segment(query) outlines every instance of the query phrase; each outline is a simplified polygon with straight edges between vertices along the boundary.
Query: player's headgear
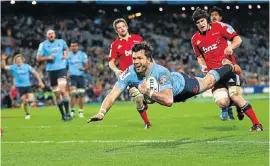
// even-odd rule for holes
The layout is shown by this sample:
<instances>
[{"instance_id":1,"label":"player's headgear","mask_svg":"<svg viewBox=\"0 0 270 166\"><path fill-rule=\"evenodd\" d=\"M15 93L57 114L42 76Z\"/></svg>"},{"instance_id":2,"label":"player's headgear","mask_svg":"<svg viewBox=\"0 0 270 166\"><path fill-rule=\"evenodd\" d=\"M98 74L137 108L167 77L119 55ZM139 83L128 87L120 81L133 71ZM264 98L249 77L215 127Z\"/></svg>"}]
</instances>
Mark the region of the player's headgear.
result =
<instances>
[{"instance_id":1,"label":"player's headgear","mask_svg":"<svg viewBox=\"0 0 270 166\"><path fill-rule=\"evenodd\" d=\"M222 18L223 15L223 13L222 9L215 6L209 11L210 15L212 12L217 12Z\"/></svg>"},{"instance_id":2,"label":"player's headgear","mask_svg":"<svg viewBox=\"0 0 270 166\"><path fill-rule=\"evenodd\" d=\"M117 27L116 29L116 26L117 24L121 22L122 22L127 26L128 26L126 21L122 18L120 18L116 19L113 23L113 27L116 32Z\"/></svg>"},{"instance_id":3,"label":"player's headgear","mask_svg":"<svg viewBox=\"0 0 270 166\"><path fill-rule=\"evenodd\" d=\"M19 57L21 57L24 63L25 61L25 59L22 54L17 54L13 59L13 63L16 64L16 59Z\"/></svg>"},{"instance_id":4,"label":"player's headgear","mask_svg":"<svg viewBox=\"0 0 270 166\"><path fill-rule=\"evenodd\" d=\"M198 19L205 18L209 23L209 17L208 13L204 10L198 7L194 12L192 16L192 18L195 24L198 20L200 20Z\"/></svg>"},{"instance_id":5,"label":"player's headgear","mask_svg":"<svg viewBox=\"0 0 270 166\"><path fill-rule=\"evenodd\" d=\"M142 42L134 44L134 46L132 48L132 52L136 52L143 51L145 52L145 55L148 59L149 57L151 61L153 61L153 57L152 56L153 52L153 48L150 43L143 41L145 42Z\"/></svg>"},{"instance_id":6,"label":"player's headgear","mask_svg":"<svg viewBox=\"0 0 270 166\"><path fill-rule=\"evenodd\" d=\"M46 37L51 33L55 33L55 31L51 29L48 29L46 32Z\"/></svg>"}]
</instances>

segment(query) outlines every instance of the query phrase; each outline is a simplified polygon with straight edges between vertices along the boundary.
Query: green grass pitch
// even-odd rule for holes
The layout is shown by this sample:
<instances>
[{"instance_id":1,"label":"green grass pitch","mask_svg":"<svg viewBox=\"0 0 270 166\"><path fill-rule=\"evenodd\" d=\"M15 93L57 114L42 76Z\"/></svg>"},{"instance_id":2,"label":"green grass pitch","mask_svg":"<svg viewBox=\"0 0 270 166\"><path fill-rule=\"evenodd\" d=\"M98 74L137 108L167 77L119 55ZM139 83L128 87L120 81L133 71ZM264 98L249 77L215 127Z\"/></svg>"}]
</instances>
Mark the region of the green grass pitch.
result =
<instances>
[{"instance_id":1,"label":"green grass pitch","mask_svg":"<svg viewBox=\"0 0 270 166\"><path fill-rule=\"evenodd\" d=\"M60 119L60 113L56 107L36 108L31 108L31 120L25 120L22 109L2 110L2 127L4 134L1 139L1 166L82 166L86 165L95 166L165 166L237 166L241 165L248 166L267 166L269 157L269 100L250 100L259 119L264 126L264 132L250 133L248 131L251 126L250 120L246 116L242 122L238 120L230 121L221 121L219 118L219 110L211 98L208 100L194 99L185 103L177 104L170 108L168 108L155 104L151 105L149 109L148 114L153 126L150 130L145 130L144 125L133 103L117 103L107 115L103 121L89 124L85 123L88 117L94 115L99 110L99 105L87 105L85 108L85 118L81 119L77 117L69 122L62 122Z\"/></svg>"}]
</instances>

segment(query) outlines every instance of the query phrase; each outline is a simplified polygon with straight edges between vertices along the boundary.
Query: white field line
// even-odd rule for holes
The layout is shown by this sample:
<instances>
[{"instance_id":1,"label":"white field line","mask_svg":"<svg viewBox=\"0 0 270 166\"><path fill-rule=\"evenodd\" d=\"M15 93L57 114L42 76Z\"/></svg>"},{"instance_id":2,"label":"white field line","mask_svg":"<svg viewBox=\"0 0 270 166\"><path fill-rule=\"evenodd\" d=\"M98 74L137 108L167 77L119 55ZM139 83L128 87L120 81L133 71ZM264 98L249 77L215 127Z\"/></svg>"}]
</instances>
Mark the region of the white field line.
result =
<instances>
[{"instance_id":1,"label":"white field line","mask_svg":"<svg viewBox=\"0 0 270 166\"><path fill-rule=\"evenodd\" d=\"M40 129L55 128L65 128L70 127L72 126L67 125L63 125L65 126L25 126L19 127L17 128L24 129ZM96 127L109 128L107 127L111 128L109 127L113 128L117 128L119 126L117 125L83 125L81 126L73 126L71 127L74 128L74 127L79 128ZM5 126L4 125L3 129L7 129L11 127Z\"/></svg>"},{"instance_id":2,"label":"white field line","mask_svg":"<svg viewBox=\"0 0 270 166\"><path fill-rule=\"evenodd\" d=\"M248 140L230 140L232 141L226 140L215 140L211 141L207 140L76 140L58 141L43 140L41 141L1 141L1 144L42 144L55 143L60 144L79 143L167 143L171 142L180 143L208 143L213 144L217 143L226 144L236 143L247 144L269 144L269 141Z\"/></svg>"}]
</instances>

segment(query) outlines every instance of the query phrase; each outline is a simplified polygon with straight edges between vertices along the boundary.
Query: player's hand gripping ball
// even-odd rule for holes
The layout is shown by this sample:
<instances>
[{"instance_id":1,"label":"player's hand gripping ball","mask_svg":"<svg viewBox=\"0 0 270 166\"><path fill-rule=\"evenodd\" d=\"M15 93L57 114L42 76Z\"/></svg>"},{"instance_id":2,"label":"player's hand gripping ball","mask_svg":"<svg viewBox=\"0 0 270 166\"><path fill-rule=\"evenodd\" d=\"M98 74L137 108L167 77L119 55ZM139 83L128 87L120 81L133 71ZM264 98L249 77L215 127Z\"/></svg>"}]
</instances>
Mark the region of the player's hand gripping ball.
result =
<instances>
[{"instance_id":1,"label":"player's hand gripping ball","mask_svg":"<svg viewBox=\"0 0 270 166\"><path fill-rule=\"evenodd\" d=\"M147 78L146 83L147 89L149 89L155 92L159 92L159 84L155 77L150 76L150 77ZM146 95L144 95L144 99L147 104L152 104L156 102L148 96Z\"/></svg>"}]
</instances>

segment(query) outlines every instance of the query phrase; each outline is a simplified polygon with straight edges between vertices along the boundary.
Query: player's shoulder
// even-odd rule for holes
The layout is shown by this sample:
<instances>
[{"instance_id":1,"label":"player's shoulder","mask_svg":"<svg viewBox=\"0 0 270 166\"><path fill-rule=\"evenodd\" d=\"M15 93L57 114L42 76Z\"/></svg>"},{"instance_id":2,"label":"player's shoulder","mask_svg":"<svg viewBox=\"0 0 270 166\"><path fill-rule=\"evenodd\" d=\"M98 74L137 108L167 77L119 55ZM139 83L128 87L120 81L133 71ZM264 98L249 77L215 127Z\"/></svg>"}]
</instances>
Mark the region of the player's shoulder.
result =
<instances>
[{"instance_id":1,"label":"player's shoulder","mask_svg":"<svg viewBox=\"0 0 270 166\"><path fill-rule=\"evenodd\" d=\"M169 70L165 67L156 63L153 63L153 71L157 71L158 72L162 71L169 72Z\"/></svg>"},{"instance_id":2,"label":"player's shoulder","mask_svg":"<svg viewBox=\"0 0 270 166\"><path fill-rule=\"evenodd\" d=\"M198 31L192 36L191 41L192 44L196 43L196 41L197 41L200 34Z\"/></svg>"},{"instance_id":3,"label":"player's shoulder","mask_svg":"<svg viewBox=\"0 0 270 166\"><path fill-rule=\"evenodd\" d=\"M86 55L86 53L84 51L80 50L78 51L80 55Z\"/></svg>"},{"instance_id":4,"label":"player's shoulder","mask_svg":"<svg viewBox=\"0 0 270 166\"><path fill-rule=\"evenodd\" d=\"M131 38L136 39L140 39L141 41L142 37L138 34L130 34L131 36Z\"/></svg>"},{"instance_id":5,"label":"player's shoulder","mask_svg":"<svg viewBox=\"0 0 270 166\"><path fill-rule=\"evenodd\" d=\"M229 24L219 21L216 22L212 23L212 27L214 27L215 29L215 27L219 28L231 26Z\"/></svg>"},{"instance_id":6,"label":"player's shoulder","mask_svg":"<svg viewBox=\"0 0 270 166\"><path fill-rule=\"evenodd\" d=\"M67 43L62 39L55 39L55 42L60 43Z\"/></svg>"},{"instance_id":7,"label":"player's shoulder","mask_svg":"<svg viewBox=\"0 0 270 166\"><path fill-rule=\"evenodd\" d=\"M9 64L9 68L12 69L16 67L18 65L11 64L10 66Z\"/></svg>"},{"instance_id":8,"label":"player's shoulder","mask_svg":"<svg viewBox=\"0 0 270 166\"><path fill-rule=\"evenodd\" d=\"M120 41L120 39L118 38L116 39L112 42L111 46L114 46L119 45Z\"/></svg>"},{"instance_id":9,"label":"player's shoulder","mask_svg":"<svg viewBox=\"0 0 270 166\"><path fill-rule=\"evenodd\" d=\"M79 55L82 57L87 58L87 54L83 51L79 50Z\"/></svg>"},{"instance_id":10,"label":"player's shoulder","mask_svg":"<svg viewBox=\"0 0 270 166\"><path fill-rule=\"evenodd\" d=\"M28 64L25 63L21 65L23 66L21 67L26 68L33 68Z\"/></svg>"},{"instance_id":11,"label":"player's shoulder","mask_svg":"<svg viewBox=\"0 0 270 166\"><path fill-rule=\"evenodd\" d=\"M22 64L27 67L33 67L29 65L30 64L24 63Z\"/></svg>"},{"instance_id":12,"label":"player's shoulder","mask_svg":"<svg viewBox=\"0 0 270 166\"><path fill-rule=\"evenodd\" d=\"M47 44L49 44L49 41L47 40L45 40L39 44L40 47L41 45L41 47Z\"/></svg>"}]
</instances>

